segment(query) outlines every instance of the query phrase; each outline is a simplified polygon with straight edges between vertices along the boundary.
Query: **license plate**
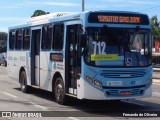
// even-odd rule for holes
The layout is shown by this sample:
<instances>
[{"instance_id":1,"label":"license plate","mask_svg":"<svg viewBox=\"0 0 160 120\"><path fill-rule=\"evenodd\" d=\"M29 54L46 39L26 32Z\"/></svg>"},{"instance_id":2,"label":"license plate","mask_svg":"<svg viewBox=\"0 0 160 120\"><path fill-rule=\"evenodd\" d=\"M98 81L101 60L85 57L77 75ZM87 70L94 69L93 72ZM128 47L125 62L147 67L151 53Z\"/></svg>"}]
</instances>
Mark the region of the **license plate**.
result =
<instances>
[{"instance_id":1,"label":"license plate","mask_svg":"<svg viewBox=\"0 0 160 120\"><path fill-rule=\"evenodd\" d=\"M120 96L130 96L131 95L131 91L121 91L120 94Z\"/></svg>"}]
</instances>

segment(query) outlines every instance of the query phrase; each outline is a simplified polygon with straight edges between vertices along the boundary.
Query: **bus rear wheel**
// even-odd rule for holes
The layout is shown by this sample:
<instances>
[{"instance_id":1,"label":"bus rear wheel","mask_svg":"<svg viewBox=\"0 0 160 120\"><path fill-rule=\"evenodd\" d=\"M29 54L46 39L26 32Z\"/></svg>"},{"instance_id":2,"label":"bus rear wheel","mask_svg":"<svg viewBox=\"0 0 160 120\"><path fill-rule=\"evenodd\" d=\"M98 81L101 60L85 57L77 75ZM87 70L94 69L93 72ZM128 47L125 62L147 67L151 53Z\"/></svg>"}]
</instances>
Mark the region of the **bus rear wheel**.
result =
<instances>
[{"instance_id":1,"label":"bus rear wheel","mask_svg":"<svg viewBox=\"0 0 160 120\"><path fill-rule=\"evenodd\" d=\"M25 93L29 92L29 86L27 86L27 79L26 72L24 71L22 71L20 75L20 81L21 91Z\"/></svg>"},{"instance_id":2,"label":"bus rear wheel","mask_svg":"<svg viewBox=\"0 0 160 120\"><path fill-rule=\"evenodd\" d=\"M65 94L64 85L63 81L61 77L58 77L55 82L54 87L54 93L56 102L62 105L63 105L67 104L68 100L67 102L67 96Z\"/></svg>"}]
</instances>

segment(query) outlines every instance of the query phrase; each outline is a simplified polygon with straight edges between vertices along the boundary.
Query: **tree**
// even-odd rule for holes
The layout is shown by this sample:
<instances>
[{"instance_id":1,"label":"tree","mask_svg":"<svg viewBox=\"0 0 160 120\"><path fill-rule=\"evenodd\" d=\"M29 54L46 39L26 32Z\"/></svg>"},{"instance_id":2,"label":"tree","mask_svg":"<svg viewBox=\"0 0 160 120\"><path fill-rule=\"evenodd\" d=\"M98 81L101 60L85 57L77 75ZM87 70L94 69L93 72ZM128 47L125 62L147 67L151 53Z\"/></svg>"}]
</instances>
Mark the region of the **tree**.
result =
<instances>
[{"instance_id":1,"label":"tree","mask_svg":"<svg viewBox=\"0 0 160 120\"><path fill-rule=\"evenodd\" d=\"M7 33L3 32L0 32L0 54L2 52L6 52L7 38Z\"/></svg>"},{"instance_id":2,"label":"tree","mask_svg":"<svg viewBox=\"0 0 160 120\"><path fill-rule=\"evenodd\" d=\"M154 39L156 39L160 40L160 30L158 21L157 16L153 16L151 19L151 31L154 37Z\"/></svg>"},{"instance_id":3,"label":"tree","mask_svg":"<svg viewBox=\"0 0 160 120\"><path fill-rule=\"evenodd\" d=\"M152 17L151 20L151 27L154 28L156 27L157 29L159 25L158 20L156 15Z\"/></svg>"},{"instance_id":4,"label":"tree","mask_svg":"<svg viewBox=\"0 0 160 120\"><path fill-rule=\"evenodd\" d=\"M49 14L49 12L46 12L42 10L35 10L35 11L31 17L34 17L42 15Z\"/></svg>"}]
</instances>

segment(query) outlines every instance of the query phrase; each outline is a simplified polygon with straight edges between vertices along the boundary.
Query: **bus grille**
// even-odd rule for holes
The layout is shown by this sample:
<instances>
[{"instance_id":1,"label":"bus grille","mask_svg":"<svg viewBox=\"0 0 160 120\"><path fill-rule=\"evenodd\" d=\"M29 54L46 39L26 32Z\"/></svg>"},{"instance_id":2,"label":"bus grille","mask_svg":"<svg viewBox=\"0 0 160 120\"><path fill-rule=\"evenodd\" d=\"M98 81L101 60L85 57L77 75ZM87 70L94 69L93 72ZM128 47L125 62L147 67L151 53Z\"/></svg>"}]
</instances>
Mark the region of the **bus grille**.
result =
<instances>
[{"instance_id":1,"label":"bus grille","mask_svg":"<svg viewBox=\"0 0 160 120\"><path fill-rule=\"evenodd\" d=\"M118 90L108 90L110 91L106 91L106 95L109 96L114 96L112 97L120 96L120 91ZM136 95L140 95L144 93L144 90L142 89L135 89L131 90L131 95L134 95L132 96Z\"/></svg>"},{"instance_id":2,"label":"bus grille","mask_svg":"<svg viewBox=\"0 0 160 120\"><path fill-rule=\"evenodd\" d=\"M147 73L143 71L125 71L111 70L104 70L104 72L103 70L101 74L100 72L100 75L106 78L129 78L142 77Z\"/></svg>"}]
</instances>

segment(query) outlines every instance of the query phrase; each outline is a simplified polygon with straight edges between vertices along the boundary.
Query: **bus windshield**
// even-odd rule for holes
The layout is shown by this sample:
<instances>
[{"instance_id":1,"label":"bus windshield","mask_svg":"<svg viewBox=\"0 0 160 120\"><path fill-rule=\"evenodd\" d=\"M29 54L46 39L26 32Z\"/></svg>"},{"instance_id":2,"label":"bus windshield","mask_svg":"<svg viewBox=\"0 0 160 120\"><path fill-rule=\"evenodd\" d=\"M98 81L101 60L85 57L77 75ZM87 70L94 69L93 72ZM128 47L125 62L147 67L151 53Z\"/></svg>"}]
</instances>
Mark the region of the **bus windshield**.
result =
<instances>
[{"instance_id":1,"label":"bus windshield","mask_svg":"<svg viewBox=\"0 0 160 120\"><path fill-rule=\"evenodd\" d=\"M112 67L110 66L131 67L133 66L138 67L143 66L147 66L151 64L151 55L150 36L150 32L149 30L131 29L118 28L98 27L88 27L87 29L86 27L87 39L87 46L85 49L84 60L86 64L93 66Z\"/></svg>"}]
</instances>

